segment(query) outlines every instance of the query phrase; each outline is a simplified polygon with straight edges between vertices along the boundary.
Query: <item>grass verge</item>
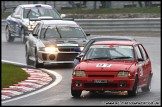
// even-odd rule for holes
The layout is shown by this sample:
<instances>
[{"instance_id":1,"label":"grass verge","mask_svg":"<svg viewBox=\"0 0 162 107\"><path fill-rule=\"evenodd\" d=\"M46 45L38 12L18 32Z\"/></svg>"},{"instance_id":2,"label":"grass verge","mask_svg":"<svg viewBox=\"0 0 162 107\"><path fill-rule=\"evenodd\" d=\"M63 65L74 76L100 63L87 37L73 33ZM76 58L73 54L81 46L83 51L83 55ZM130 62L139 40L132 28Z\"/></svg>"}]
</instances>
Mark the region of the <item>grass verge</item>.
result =
<instances>
[{"instance_id":1,"label":"grass verge","mask_svg":"<svg viewBox=\"0 0 162 107\"><path fill-rule=\"evenodd\" d=\"M19 67L18 67L15 65L10 64L6 64L2 63L1 74L1 81L2 85L1 83L1 88L6 88L21 81L26 79L26 78L30 76L30 75L25 72Z\"/></svg>"},{"instance_id":2,"label":"grass verge","mask_svg":"<svg viewBox=\"0 0 162 107\"><path fill-rule=\"evenodd\" d=\"M137 8L131 7L133 8L118 8L114 9L112 8L108 8L94 9L96 10L92 9L86 9L80 8L64 9L59 10L57 11L61 14L115 14L126 13L124 14L131 13L148 13L152 14L153 13L160 14L161 12L161 8L157 7L143 8L139 8L135 7ZM4 19L5 19L13 12L2 12L1 18Z\"/></svg>"}]
</instances>

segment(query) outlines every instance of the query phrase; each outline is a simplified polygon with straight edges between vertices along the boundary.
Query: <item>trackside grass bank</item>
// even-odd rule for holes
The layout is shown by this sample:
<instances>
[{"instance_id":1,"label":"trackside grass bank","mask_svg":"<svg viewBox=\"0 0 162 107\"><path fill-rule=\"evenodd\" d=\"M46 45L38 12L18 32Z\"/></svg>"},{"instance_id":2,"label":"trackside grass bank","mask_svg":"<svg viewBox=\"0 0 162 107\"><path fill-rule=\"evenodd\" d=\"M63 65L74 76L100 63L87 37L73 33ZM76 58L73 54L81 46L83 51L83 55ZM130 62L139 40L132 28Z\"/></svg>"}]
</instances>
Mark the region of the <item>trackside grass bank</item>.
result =
<instances>
[{"instance_id":1,"label":"trackside grass bank","mask_svg":"<svg viewBox=\"0 0 162 107\"><path fill-rule=\"evenodd\" d=\"M96 10L92 9L83 9L79 8L71 9L66 9L58 10L59 13L74 14L109 14L124 13L151 13L149 14L154 13L160 13L161 11L160 12L161 8L159 7L153 7L145 8L147 7L143 8L139 8L135 7L137 8L115 8L117 9L112 8L108 8L94 9Z\"/></svg>"},{"instance_id":2,"label":"trackside grass bank","mask_svg":"<svg viewBox=\"0 0 162 107\"><path fill-rule=\"evenodd\" d=\"M21 81L27 79L25 78L29 77L29 74L28 74L19 67L18 67L15 65L2 63L1 66L2 66L1 71L1 88L6 88L12 85L13 84L15 84Z\"/></svg>"},{"instance_id":3,"label":"trackside grass bank","mask_svg":"<svg viewBox=\"0 0 162 107\"><path fill-rule=\"evenodd\" d=\"M88 18L90 18L86 15L91 14L91 15L100 14L110 15L117 14L138 14L136 13L141 14L158 14L158 17L161 12L161 8L160 7L156 7L142 8L136 8L138 7L134 8L133 7L131 8L116 8L118 9L109 8L93 9L80 8L66 9L62 9L57 11L61 14L67 14L67 16L69 16L68 14L72 15L76 14L74 15L80 15L75 17L78 18L84 18L81 16L85 15L87 19ZM1 16L2 19L6 19L6 17L10 15L13 12L9 11L6 11L2 13ZM102 18L101 16L100 18ZM119 16L118 18L120 18ZM135 16L134 18L136 18ZM140 18L140 15L139 16Z\"/></svg>"}]
</instances>

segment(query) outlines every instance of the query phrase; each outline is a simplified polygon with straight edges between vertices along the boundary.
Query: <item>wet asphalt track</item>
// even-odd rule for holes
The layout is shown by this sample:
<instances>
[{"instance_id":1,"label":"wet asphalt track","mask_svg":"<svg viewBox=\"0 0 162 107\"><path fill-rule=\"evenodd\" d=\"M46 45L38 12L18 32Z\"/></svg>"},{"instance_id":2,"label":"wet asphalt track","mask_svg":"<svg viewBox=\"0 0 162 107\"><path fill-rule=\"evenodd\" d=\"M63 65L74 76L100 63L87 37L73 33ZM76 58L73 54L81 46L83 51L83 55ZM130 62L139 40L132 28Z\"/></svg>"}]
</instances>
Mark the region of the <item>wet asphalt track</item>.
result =
<instances>
[{"instance_id":1,"label":"wet asphalt track","mask_svg":"<svg viewBox=\"0 0 162 107\"><path fill-rule=\"evenodd\" d=\"M151 92L147 93L142 93L140 89L139 92L138 96L134 97L129 97L125 95L126 93L115 93L106 92L103 94L96 94L92 95L88 92L83 90L81 98L76 99L71 96L70 89L71 80L72 66L60 65L47 66L46 69L52 70L52 71L56 72L62 76L62 80L60 83L53 87L37 94L33 95L17 100L5 103L2 103L2 105L19 105L17 106L24 105L28 106L33 105L49 105L53 106L58 105L63 105L67 106L72 105L80 105L78 106L85 105L92 105L96 106L98 105L102 106L109 105L161 105L161 53L161 40L160 36L158 37L145 37L133 36L144 45L151 59L152 63L152 68L154 73L152 81L152 87ZM20 39L16 39L15 42L11 43L7 43L5 39L4 32L4 30L2 30L1 45L1 59L3 60L7 60L25 64L25 45L21 43Z\"/></svg>"}]
</instances>

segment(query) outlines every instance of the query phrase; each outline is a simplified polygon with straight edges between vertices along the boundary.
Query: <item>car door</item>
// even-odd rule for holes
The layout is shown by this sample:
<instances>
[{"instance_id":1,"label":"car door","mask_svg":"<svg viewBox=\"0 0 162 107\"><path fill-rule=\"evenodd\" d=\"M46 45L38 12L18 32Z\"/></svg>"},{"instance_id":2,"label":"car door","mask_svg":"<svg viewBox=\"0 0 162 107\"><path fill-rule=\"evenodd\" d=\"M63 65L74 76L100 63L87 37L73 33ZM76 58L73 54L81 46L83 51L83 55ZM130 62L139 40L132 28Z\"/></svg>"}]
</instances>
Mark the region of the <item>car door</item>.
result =
<instances>
[{"instance_id":1,"label":"car door","mask_svg":"<svg viewBox=\"0 0 162 107\"><path fill-rule=\"evenodd\" d=\"M146 76L147 72L145 64L145 59L141 49L140 48L139 44L135 46L135 50L137 55L138 65L137 63L139 70L138 74L139 80L139 85L143 85L146 81Z\"/></svg>"},{"instance_id":2,"label":"car door","mask_svg":"<svg viewBox=\"0 0 162 107\"><path fill-rule=\"evenodd\" d=\"M139 47L141 51L143 59L144 59L144 65L143 65L145 70L144 71L144 81L142 82L147 83L148 78L151 71L151 62L149 58L147 53L142 44L140 44Z\"/></svg>"},{"instance_id":3,"label":"car door","mask_svg":"<svg viewBox=\"0 0 162 107\"><path fill-rule=\"evenodd\" d=\"M30 51L33 57L34 55L35 57L35 51L36 45L38 41L38 36L34 36L35 34L38 35L40 28L40 23L38 23L34 29L32 33L33 34L29 34L29 43Z\"/></svg>"}]
</instances>

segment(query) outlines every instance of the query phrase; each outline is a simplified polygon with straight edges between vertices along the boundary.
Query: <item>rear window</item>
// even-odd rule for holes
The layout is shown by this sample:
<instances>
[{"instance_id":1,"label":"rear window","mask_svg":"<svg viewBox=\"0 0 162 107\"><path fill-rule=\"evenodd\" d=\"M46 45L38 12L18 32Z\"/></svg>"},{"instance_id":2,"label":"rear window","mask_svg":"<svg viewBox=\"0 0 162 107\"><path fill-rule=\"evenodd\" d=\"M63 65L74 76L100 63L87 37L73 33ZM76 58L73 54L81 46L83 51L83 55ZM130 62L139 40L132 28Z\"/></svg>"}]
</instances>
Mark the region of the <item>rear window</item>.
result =
<instances>
[{"instance_id":1,"label":"rear window","mask_svg":"<svg viewBox=\"0 0 162 107\"><path fill-rule=\"evenodd\" d=\"M55 11L57 10L47 7L33 7L31 8L25 8L23 14L23 18L35 18L47 16L53 17L55 19L61 19L59 14Z\"/></svg>"}]
</instances>

